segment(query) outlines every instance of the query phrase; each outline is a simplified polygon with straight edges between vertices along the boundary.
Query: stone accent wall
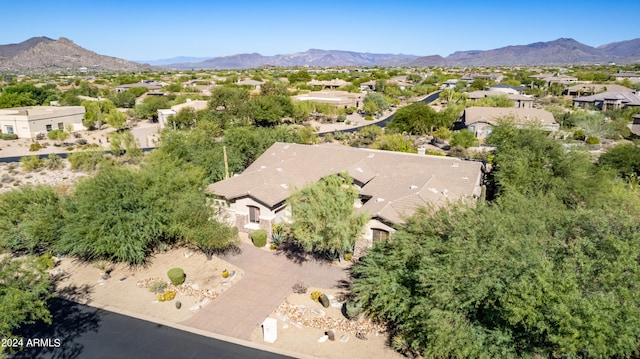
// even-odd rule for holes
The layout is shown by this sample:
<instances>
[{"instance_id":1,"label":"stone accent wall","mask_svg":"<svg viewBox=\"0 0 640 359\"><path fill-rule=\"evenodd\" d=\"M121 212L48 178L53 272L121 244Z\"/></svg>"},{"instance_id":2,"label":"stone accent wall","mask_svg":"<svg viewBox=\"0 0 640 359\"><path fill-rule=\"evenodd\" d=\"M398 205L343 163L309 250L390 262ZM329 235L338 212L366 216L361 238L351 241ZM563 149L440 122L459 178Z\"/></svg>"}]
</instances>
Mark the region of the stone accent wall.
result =
<instances>
[{"instance_id":1,"label":"stone accent wall","mask_svg":"<svg viewBox=\"0 0 640 359\"><path fill-rule=\"evenodd\" d=\"M272 221L270 220L260 219L260 224L259 222L260 229L262 229L266 230L267 234L268 241L270 241L271 236L272 232Z\"/></svg>"},{"instance_id":2,"label":"stone accent wall","mask_svg":"<svg viewBox=\"0 0 640 359\"><path fill-rule=\"evenodd\" d=\"M242 232L248 233L251 231L247 229L246 230L245 226L248 222L248 215L237 214L235 215L236 219L236 225L239 231Z\"/></svg>"}]
</instances>

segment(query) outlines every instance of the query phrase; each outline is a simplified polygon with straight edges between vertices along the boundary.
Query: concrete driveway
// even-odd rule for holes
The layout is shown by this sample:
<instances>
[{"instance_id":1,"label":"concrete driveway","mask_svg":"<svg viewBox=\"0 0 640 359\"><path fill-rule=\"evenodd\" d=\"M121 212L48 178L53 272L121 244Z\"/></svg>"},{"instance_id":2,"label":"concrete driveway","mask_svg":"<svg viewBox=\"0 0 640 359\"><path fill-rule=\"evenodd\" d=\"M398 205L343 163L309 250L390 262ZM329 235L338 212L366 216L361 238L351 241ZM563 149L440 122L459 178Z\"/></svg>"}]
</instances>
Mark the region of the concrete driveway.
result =
<instances>
[{"instance_id":1,"label":"concrete driveway","mask_svg":"<svg viewBox=\"0 0 640 359\"><path fill-rule=\"evenodd\" d=\"M283 254L256 248L252 244L242 241L240 254L223 256L223 259L243 269L245 275L238 282L222 293L212 302L207 305L195 315L181 324L200 329L245 340L249 340L253 330L260 325L265 318L282 303L287 296L292 293L292 287L297 281L301 281L310 287L335 288L339 286L342 281L348 279L348 270L311 259L300 262L288 258Z\"/></svg>"}]
</instances>

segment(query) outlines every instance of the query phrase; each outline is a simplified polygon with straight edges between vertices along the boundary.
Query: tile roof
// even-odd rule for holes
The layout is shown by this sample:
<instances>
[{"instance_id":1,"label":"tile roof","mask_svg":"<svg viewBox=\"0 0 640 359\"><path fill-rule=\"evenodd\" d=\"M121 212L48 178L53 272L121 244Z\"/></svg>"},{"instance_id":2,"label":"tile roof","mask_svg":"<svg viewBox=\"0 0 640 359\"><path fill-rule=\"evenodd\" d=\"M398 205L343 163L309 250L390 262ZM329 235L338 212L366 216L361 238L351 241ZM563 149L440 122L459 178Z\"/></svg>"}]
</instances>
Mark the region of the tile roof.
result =
<instances>
[{"instance_id":1,"label":"tile roof","mask_svg":"<svg viewBox=\"0 0 640 359\"><path fill-rule=\"evenodd\" d=\"M243 197L250 197L273 209L287 199L292 190L317 181L323 177L347 171L357 184L362 184L361 195L368 199L359 210L367 211L372 217L377 217L392 223L401 223L404 217L412 215L417 207L432 204L438 206L447 202L480 195L483 164L479 162L462 160L450 157L432 156L355 148L332 144L310 145L275 143L241 174L209 185L207 191L231 200Z\"/></svg>"},{"instance_id":2,"label":"tile roof","mask_svg":"<svg viewBox=\"0 0 640 359\"><path fill-rule=\"evenodd\" d=\"M538 121L542 126L549 127L554 127L558 126L552 113L543 109L527 108L518 108L512 107L508 108L488 107L467 107L464 116L466 126L479 122L484 122L492 124L497 124L497 120L504 117L513 116L520 124L531 121Z\"/></svg>"},{"instance_id":3,"label":"tile roof","mask_svg":"<svg viewBox=\"0 0 640 359\"><path fill-rule=\"evenodd\" d=\"M572 100L575 102L588 102L611 101L619 101L624 104L628 106L640 106L640 97L632 92L619 92L609 91L604 93L595 94L590 96L576 97Z\"/></svg>"}]
</instances>

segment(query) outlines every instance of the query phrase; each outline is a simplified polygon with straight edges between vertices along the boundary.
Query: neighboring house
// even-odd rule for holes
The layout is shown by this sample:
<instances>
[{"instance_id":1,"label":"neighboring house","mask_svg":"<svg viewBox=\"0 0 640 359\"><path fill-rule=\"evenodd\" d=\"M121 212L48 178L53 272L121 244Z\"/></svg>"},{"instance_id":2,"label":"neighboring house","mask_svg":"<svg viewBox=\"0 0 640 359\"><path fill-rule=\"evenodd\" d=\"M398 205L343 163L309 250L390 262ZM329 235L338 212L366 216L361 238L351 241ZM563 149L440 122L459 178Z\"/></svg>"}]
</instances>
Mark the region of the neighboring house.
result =
<instances>
[{"instance_id":1,"label":"neighboring house","mask_svg":"<svg viewBox=\"0 0 640 359\"><path fill-rule=\"evenodd\" d=\"M292 100L303 101L314 101L314 102L331 104L337 107L341 107L345 108L350 107L354 107L361 108L363 103L364 95L360 93L352 93L344 91L317 91L299 95L292 96Z\"/></svg>"},{"instance_id":2,"label":"neighboring house","mask_svg":"<svg viewBox=\"0 0 640 359\"><path fill-rule=\"evenodd\" d=\"M505 84L496 84L496 85L488 87L487 90L490 91L497 91L509 94L521 94L525 90L525 86L512 86Z\"/></svg>"},{"instance_id":3,"label":"neighboring house","mask_svg":"<svg viewBox=\"0 0 640 359\"><path fill-rule=\"evenodd\" d=\"M529 108L533 107L533 103L534 101L533 97L517 94L507 93L500 91L473 91L466 94L469 100L479 100L479 99L491 96L505 96L514 102L514 107L523 108Z\"/></svg>"},{"instance_id":4,"label":"neighboring house","mask_svg":"<svg viewBox=\"0 0 640 359\"><path fill-rule=\"evenodd\" d=\"M243 86L242 85L250 86L257 90L260 90L261 85L262 85L266 82L249 79L247 79L243 80L239 80L237 83L237 85Z\"/></svg>"},{"instance_id":5,"label":"neighboring house","mask_svg":"<svg viewBox=\"0 0 640 359\"><path fill-rule=\"evenodd\" d=\"M0 109L0 133L16 134L20 138L35 138L50 131L60 129L64 131L69 123L72 127L73 131L84 130L82 122L85 112L85 106L31 106L27 107Z\"/></svg>"},{"instance_id":6,"label":"neighboring house","mask_svg":"<svg viewBox=\"0 0 640 359\"><path fill-rule=\"evenodd\" d=\"M442 89L454 89L459 81L458 79L450 79L442 83L441 88Z\"/></svg>"},{"instance_id":7,"label":"neighboring house","mask_svg":"<svg viewBox=\"0 0 640 359\"><path fill-rule=\"evenodd\" d=\"M593 107L603 111L613 109L613 110L633 106L640 106L640 96L632 92L615 92L607 91L609 92L599 93L591 96L575 97L573 100L574 107L579 108L586 108Z\"/></svg>"},{"instance_id":8,"label":"neighboring house","mask_svg":"<svg viewBox=\"0 0 640 359\"><path fill-rule=\"evenodd\" d=\"M463 160L457 158L411 154L406 153L355 148L332 144L310 145L275 143L241 174L206 186L206 191L218 197L216 201L229 224L237 226L240 231L248 232L261 228L270 233L272 224L290 221L290 210L285 203L292 191L331 175L346 172L353 178L360 191L360 201L355 204L359 211L365 211L371 216L364 230L364 238L356 244L357 254L376 240L382 240L395 230L395 226L402 223L420 207L432 205L438 207L450 201L478 198L481 194L483 163Z\"/></svg>"},{"instance_id":9,"label":"neighboring house","mask_svg":"<svg viewBox=\"0 0 640 359\"><path fill-rule=\"evenodd\" d=\"M629 124L629 127L631 131L635 136L639 136L640 138L640 114L637 114L632 116L633 120L632 124Z\"/></svg>"},{"instance_id":10,"label":"neighboring house","mask_svg":"<svg viewBox=\"0 0 640 359\"><path fill-rule=\"evenodd\" d=\"M462 119L463 126L475 134L475 138L485 138L492 132L492 127L496 125L500 119L512 117L517 125L524 125L528 123L538 123L543 129L554 132L559 129L559 124L556 122L552 113L546 110L531 108L508 108L486 107L470 107L465 109Z\"/></svg>"},{"instance_id":11,"label":"neighboring house","mask_svg":"<svg viewBox=\"0 0 640 359\"><path fill-rule=\"evenodd\" d=\"M156 92L162 89L162 87L167 85L167 83L154 81L150 80L147 80L136 83L120 85L115 88L116 92L123 92L135 87L146 87L148 90L148 92Z\"/></svg>"},{"instance_id":12,"label":"neighboring house","mask_svg":"<svg viewBox=\"0 0 640 359\"><path fill-rule=\"evenodd\" d=\"M331 90L339 88L347 85L351 83L341 79L335 79L327 81L312 80L308 82L307 83L308 86L319 86L323 88L321 89L329 89Z\"/></svg>"},{"instance_id":13,"label":"neighboring house","mask_svg":"<svg viewBox=\"0 0 640 359\"><path fill-rule=\"evenodd\" d=\"M568 88L565 93L571 96L588 96L604 92L633 92L633 90L624 86L615 84L578 84L580 85L575 85Z\"/></svg>"},{"instance_id":14,"label":"neighboring house","mask_svg":"<svg viewBox=\"0 0 640 359\"><path fill-rule=\"evenodd\" d=\"M572 84L578 82L578 78L573 76L565 75L560 75L541 74L537 75L533 75L529 77L533 78L543 80L547 86L551 85L552 83L556 83L566 85Z\"/></svg>"},{"instance_id":15,"label":"neighboring house","mask_svg":"<svg viewBox=\"0 0 640 359\"><path fill-rule=\"evenodd\" d=\"M630 80L632 83L636 83L640 82L640 73L632 72L621 72L617 73L611 75L616 78L616 81L622 81L626 79Z\"/></svg>"},{"instance_id":16,"label":"neighboring house","mask_svg":"<svg viewBox=\"0 0 640 359\"><path fill-rule=\"evenodd\" d=\"M165 127L168 119L170 115L175 115L181 110L185 108L192 108L197 111L205 109L208 107L208 101L202 100L193 100L187 99L188 102L172 106L170 109L158 109L158 122L161 129Z\"/></svg>"},{"instance_id":17,"label":"neighboring house","mask_svg":"<svg viewBox=\"0 0 640 359\"><path fill-rule=\"evenodd\" d=\"M369 80L371 81L362 82L359 87L361 91L375 91L376 87L376 81L374 80Z\"/></svg>"}]
</instances>

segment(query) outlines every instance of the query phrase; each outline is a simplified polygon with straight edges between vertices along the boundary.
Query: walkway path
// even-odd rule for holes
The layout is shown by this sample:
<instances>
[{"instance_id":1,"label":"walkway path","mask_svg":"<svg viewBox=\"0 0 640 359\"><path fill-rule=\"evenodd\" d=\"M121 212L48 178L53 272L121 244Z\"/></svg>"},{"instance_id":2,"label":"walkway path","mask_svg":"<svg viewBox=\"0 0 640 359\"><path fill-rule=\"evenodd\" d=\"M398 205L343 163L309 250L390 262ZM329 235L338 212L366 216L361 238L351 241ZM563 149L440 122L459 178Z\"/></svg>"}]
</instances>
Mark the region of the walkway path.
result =
<instances>
[{"instance_id":1,"label":"walkway path","mask_svg":"<svg viewBox=\"0 0 640 359\"><path fill-rule=\"evenodd\" d=\"M251 244L243 241L240 254L224 256L223 259L241 268L244 272L244 276L235 284L195 315L180 324L249 341L252 331L292 293L292 287L297 281L301 281L310 287L335 288L348 278L347 270L311 259L298 263L282 254L257 248Z\"/></svg>"}]
</instances>

